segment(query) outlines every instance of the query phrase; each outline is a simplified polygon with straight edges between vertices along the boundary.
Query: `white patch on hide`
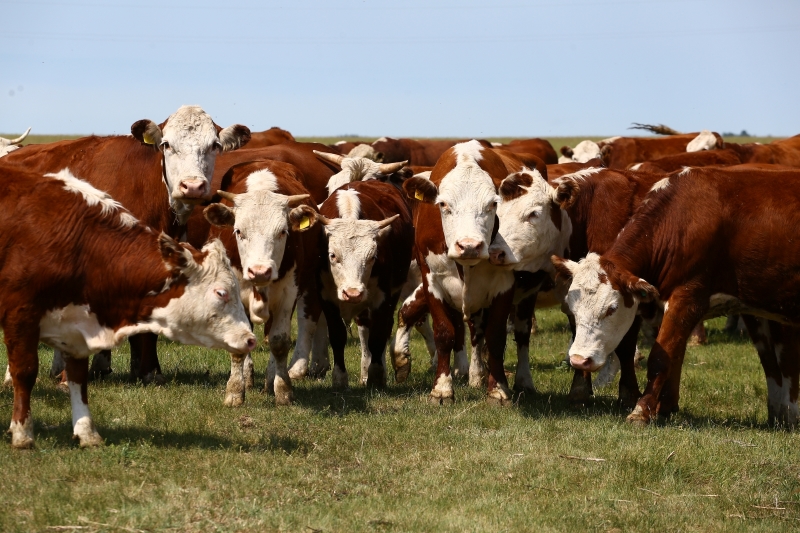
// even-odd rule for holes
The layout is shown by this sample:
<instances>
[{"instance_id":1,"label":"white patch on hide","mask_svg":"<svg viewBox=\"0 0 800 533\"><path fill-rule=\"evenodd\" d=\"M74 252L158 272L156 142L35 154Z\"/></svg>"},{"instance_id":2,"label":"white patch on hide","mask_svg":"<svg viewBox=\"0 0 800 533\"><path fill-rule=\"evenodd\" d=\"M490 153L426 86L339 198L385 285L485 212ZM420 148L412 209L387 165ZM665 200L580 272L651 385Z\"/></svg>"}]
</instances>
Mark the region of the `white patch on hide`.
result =
<instances>
[{"instance_id":1,"label":"white patch on hide","mask_svg":"<svg viewBox=\"0 0 800 533\"><path fill-rule=\"evenodd\" d=\"M390 140L386 137L382 137L376 140L372 143L373 145L376 143L383 142L387 142Z\"/></svg>"},{"instance_id":2,"label":"white patch on hide","mask_svg":"<svg viewBox=\"0 0 800 533\"><path fill-rule=\"evenodd\" d=\"M353 189L341 190L337 192L336 203L340 218L357 220L360 218L361 210L361 205L358 191Z\"/></svg>"},{"instance_id":3,"label":"white patch on hide","mask_svg":"<svg viewBox=\"0 0 800 533\"><path fill-rule=\"evenodd\" d=\"M246 179L247 190L248 192L259 191L266 191L275 192L278 188L277 179L273 172L267 169L261 169L250 174Z\"/></svg>"},{"instance_id":4,"label":"white patch on hide","mask_svg":"<svg viewBox=\"0 0 800 533\"><path fill-rule=\"evenodd\" d=\"M642 165L644 163L636 163L630 167L630 170L634 171L638 171Z\"/></svg>"},{"instance_id":5,"label":"white patch on hide","mask_svg":"<svg viewBox=\"0 0 800 533\"><path fill-rule=\"evenodd\" d=\"M712 149L716 146L717 140L715 136L708 130L703 130L691 141L687 145L686 152L695 152Z\"/></svg>"},{"instance_id":6,"label":"white patch on hide","mask_svg":"<svg viewBox=\"0 0 800 533\"><path fill-rule=\"evenodd\" d=\"M669 177L665 177L654 184L651 188L649 192L654 193L662 190L667 188L670 184Z\"/></svg>"},{"instance_id":7,"label":"white patch on hide","mask_svg":"<svg viewBox=\"0 0 800 533\"><path fill-rule=\"evenodd\" d=\"M692 167L686 166L685 165L681 171L680 171L678 175L682 177L690 173L692 169Z\"/></svg>"}]
</instances>

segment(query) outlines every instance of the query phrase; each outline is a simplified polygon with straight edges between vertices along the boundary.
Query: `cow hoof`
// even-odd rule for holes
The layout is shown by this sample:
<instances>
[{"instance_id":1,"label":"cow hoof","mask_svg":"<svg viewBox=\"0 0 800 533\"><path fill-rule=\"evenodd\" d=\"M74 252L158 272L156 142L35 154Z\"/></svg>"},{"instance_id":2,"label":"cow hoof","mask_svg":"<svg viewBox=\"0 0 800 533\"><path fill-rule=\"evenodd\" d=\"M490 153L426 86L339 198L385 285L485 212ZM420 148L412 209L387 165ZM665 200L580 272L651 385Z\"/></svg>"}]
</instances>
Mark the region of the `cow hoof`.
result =
<instances>
[{"instance_id":1,"label":"cow hoof","mask_svg":"<svg viewBox=\"0 0 800 533\"><path fill-rule=\"evenodd\" d=\"M368 375L366 381L367 387L372 387L382 389L386 387L386 374L383 366L379 365L370 365L368 371Z\"/></svg>"},{"instance_id":2,"label":"cow hoof","mask_svg":"<svg viewBox=\"0 0 800 533\"><path fill-rule=\"evenodd\" d=\"M288 406L292 405L293 401L293 394L291 390L287 392L275 393L275 402L276 406Z\"/></svg>"},{"instance_id":3,"label":"cow hoof","mask_svg":"<svg viewBox=\"0 0 800 533\"><path fill-rule=\"evenodd\" d=\"M330 366L326 365L324 366L312 367L309 371L307 375L308 378L320 380L326 377L328 371L330 371Z\"/></svg>"},{"instance_id":4,"label":"cow hoof","mask_svg":"<svg viewBox=\"0 0 800 533\"><path fill-rule=\"evenodd\" d=\"M337 367L335 365L332 374L332 387L336 389L345 389L349 387L349 381L348 374L346 370L341 370Z\"/></svg>"},{"instance_id":5,"label":"cow hoof","mask_svg":"<svg viewBox=\"0 0 800 533\"><path fill-rule=\"evenodd\" d=\"M23 438L12 438L11 447L15 449L23 450L32 449L35 447L35 442L33 438L29 437Z\"/></svg>"},{"instance_id":6,"label":"cow hoof","mask_svg":"<svg viewBox=\"0 0 800 533\"><path fill-rule=\"evenodd\" d=\"M432 392L428 398L428 403L435 405L441 406L454 405L454 396L440 396L438 392Z\"/></svg>"},{"instance_id":7,"label":"cow hoof","mask_svg":"<svg viewBox=\"0 0 800 533\"><path fill-rule=\"evenodd\" d=\"M288 372L290 379L295 380L303 379L307 376L308 372L308 366L306 360L302 359L304 360L300 360L290 367Z\"/></svg>"},{"instance_id":8,"label":"cow hoof","mask_svg":"<svg viewBox=\"0 0 800 533\"><path fill-rule=\"evenodd\" d=\"M89 377L90 380L102 380L107 376L113 373L113 369L104 369L96 371L90 372Z\"/></svg>"},{"instance_id":9,"label":"cow hoof","mask_svg":"<svg viewBox=\"0 0 800 533\"><path fill-rule=\"evenodd\" d=\"M166 384L166 379L163 374L157 373L154 371L145 375L142 379L143 384L147 385L151 384L157 386L161 386Z\"/></svg>"},{"instance_id":10,"label":"cow hoof","mask_svg":"<svg viewBox=\"0 0 800 533\"><path fill-rule=\"evenodd\" d=\"M487 382L487 375L483 373L474 374L470 372L469 376L468 385L473 388L484 388Z\"/></svg>"},{"instance_id":11,"label":"cow hoof","mask_svg":"<svg viewBox=\"0 0 800 533\"><path fill-rule=\"evenodd\" d=\"M34 448L35 440L34 442L33 425L32 420L29 415L23 424L12 421L8 432L12 434L11 441L11 447L17 449L30 449Z\"/></svg>"},{"instance_id":12,"label":"cow hoof","mask_svg":"<svg viewBox=\"0 0 800 533\"><path fill-rule=\"evenodd\" d=\"M486 401L491 405L502 406L507 406L511 404L511 393L507 386L498 383L495 388L487 393Z\"/></svg>"},{"instance_id":13,"label":"cow hoof","mask_svg":"<svg viewBox=\"0 0 800 533\"><path fill-rule=\"evenodd\" d=\"M632 425L636 426L643 427L648 425L650 421L649 417L645 414L643 409L637 405L634 410L625 420Z\"/></svg>"},{"instance_id":14,"label":"cow hoof","mask_svg":"<svg viewBox=\"0 0 800 533\"><path fill-rule=\"evenodd\" d=\"M516 394L523 394L527 396L532 396L538 393L537 392L533 384L515 383L512 390Z\"/></svg>"},{"instance_id":15,"label":"cow hoof","mask_svg":"<svg viewBox=\"0 0 800 533\"><path fill-rule=\"evenodd\" d=\"M277 406L287 406L293 404L293 392L290 381L288 382L278 376L276 376L274 383L275 402Z\"/></svg>"},{"instance_id":16,"label":"cow hoof","mask_svg":"<svg viewBox=\"0 0 800 533\"><path fill-rule=\"evenodd\" d=\"M409 359L406 363L399 367L395 368L395 379L396 383L404 383L407 379L410 374L411 368L411 363Z\"/></svg>"},{"instance_id":17,"label":"cow hoof","mask_svg":"<svg viewBox=\"0 0 800 533\"><path fill-rule=\"evenodd\" d=\"M239 407L243 405L245 400L244 394L228 393L226 396L223 403L225 407Z\"/></svg>"},{"instance_id":18,"label":"cow hoof","mask_svg":"<svg viewBox=\"0 0 800 533\"><path fill-rule=\"evenodd\" d=\"M618 404L624 408L630 410L635 408L639 398L642 396L638 391L634 392L627 389L621 389L619 393Z\"/></svg>"},{"instance_id":19,"label":"cow hoof","mask_svg":"<svg viewBox=\"0 0 800 533\"><path fill-rule=\"evenodd\" d=\"M57 390L63 393L70 393L69 388L67 382L62 381L57 384L56 387Z\"/></svg>"},{"instance_id":20,"label":"cow hoof","mask_svg":"<svg viewBox=\"0 0 800 533\"><path fill-rule=\"evenodd\" d=\"M95 431L89 433L80 435L73 435L73 439L79 440L79 448L90 448L103 446L103 440L101 436Z\"/></svg>"}]
</instances>

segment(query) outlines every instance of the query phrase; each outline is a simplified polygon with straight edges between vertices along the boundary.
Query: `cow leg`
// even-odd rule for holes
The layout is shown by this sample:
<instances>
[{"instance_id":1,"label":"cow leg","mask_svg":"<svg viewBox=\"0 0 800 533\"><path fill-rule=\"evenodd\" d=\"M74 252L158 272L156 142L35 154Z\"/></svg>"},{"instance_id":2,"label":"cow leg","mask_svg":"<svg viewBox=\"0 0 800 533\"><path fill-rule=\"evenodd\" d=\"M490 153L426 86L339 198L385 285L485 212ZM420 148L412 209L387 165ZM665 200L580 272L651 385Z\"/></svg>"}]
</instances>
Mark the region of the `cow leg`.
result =
<instances>
[{"instance_id":1,"label":"cow leg","mask_svg":"<svg viewBox=\"0 0 800 533\"><path fill-rule=\"evenodd\" d=\"M308 375L315 379L323 379L331 368L328 347L328 332L327 321L324 313L321 313L317 324L312 343L312 349L310 367Z\"/></svg>"},{"instance_id":2,"label":"cow leg","mask_svg":"<svg viewBox=\"0 0 800 533\"><path fill-rule=\"evenodd\" d=\"M153 383L160 386L166 382L161 369L157 354L157 347L158 335L151 333L138 334L141 350L141 357L139 371L142 381L146 384Z\"/></svg>"},{"instance_id":3,"label":"cow leg","mask_svg":"<svg viewBox=\"0 0 800 533\"><path fill-rule=\"evenodd\" d=\"M60 350L54 348L54 351L50 374L49 374L51 378L57 378L61 379L63 371L65 370L65 364L63 354Z\"/></svg>"},{"instance_id":4,"label":"cow leg","mask_svg":"<svg viewBox=\"0 0 800 533\"><path fill-rule=\"evenodd\" d=\"M775 342L775 353L781 372L780 395L777 402L773 402L777 408L776 424L780 425L788 429L797 428L799 413L798 408L798 392L800 385L800 333L795 327L773 323L774 327L780 328L780 342Z\"/></svg>"},{"instance_id":5,"label":"cow leg","mask_svg":"<svg viewBox=\"0 0 800 533\"><path fill-rule=\"evenodd\" d=\"M371 362L368 368L368 373L367 385L382 388L386 386L386 370L385 358L386 346L391 334L393 323L393 312L397 302L397 296L391 297L390 295L372 314L372 322L369 334L368 341L369 350L372 356Z\"/></svg>"},{"instance_id":6,"label":"cow leg","mask_svg":"<svg viewBox=\"0 0 800 533\"><path fill-rule=\"evenodd\" d=\"M250 390L254 388L255 384L254 367L254 362L251 353L248 353L244 358L243 367L242 371L243 375L244 386L246 390Z\"/></svg>"},{"instance_id":7,"label":"cow leg","mask_svg":"<svg viewBox=\"0 0 800 533\"><path fill-rule=\"evenodd\" d=\"M705 313L705 309L692 304L694 298L690 295L684 296L676 291L669 302L669 312L665 313L659 332L648 359L648 382L644 393L631 414L627 418L628 422L640 425L649 423L656 414L667 418L677 408L679 396L680 375L688 339L691 332Z\"/></svg>"},{"instance_id":8,"label":"cow leg","mask_svg":"<svg viewBox=\"0 0 800 533\"><path fill-rule=\"evenodd\" d=\"M272 390L275 395L275 401L277 406L290 405L293 401L293 392L287 364L291 341L291 321L294 298L288 300L293 303L273 314L269 332L270 362L268 366L266 385L267 390Z\"/></svg>"},{"instance_id":9,"label":"cow leg","mask_svg":"<svg viewBox=\"0 0 800 533\"><path fill-rule=\"evenodd\" d=\"M431 295L429 301L429 307L433 324L434 336L437 352L437 363L434 380L434 386L429 396L429 402L441 405L454 403L453 379L450 370L450 355L459 334L463 340L464 333L463 320L461 312L453 309Z\"/></svg>"},{"instance_id":10,"label":"cow leg","mask_svg":"<svg viewBox=\"0 0 800 533\"><path fill-rule=\"evenodd\" d=\"M244 374L245 370L245 363L246 355L230 353L231 363L231 370L229 379L226 386L226 394L223 404L227 407L237 407L244 404L246 387Z\"/></svg>"},{"instance_id":11,"label":"cow leg","mask_svg":"<svg viewBox=\"0 0 800 533\"><path fill-rule=\"evenodd\" d=\"M506 291L494 297L490 306L486 312L485 329L485 342L488 353L488 373L487 400L491 403L499 405L509 405L511 401L511 392L509 388L504 366L504 356L506 344L506 325L513 299L513 286Z\"/></svg>"},{"instance_id":12,"label":"cow leg","mask_svg":"<svg viewBox=\"0 0 800 533\"><path fill-rule=\"evenodd\" d=\"M25 324L24 318L16 324L7 319L3 325L5 341L7 349L9 367L14 393L12 416L9 431L11 435L11 447L21 449L32 448L34 444L33 424L30 405L30 397L38 372L38 341L39 331L38 324Z\"/></svg>"},{"instance_id":13,"label":"cow leg","mask_svg":"<svg viewBox=\"0 0 800 533\"><path fill-rule=\"evenodd\" d=\"M297 314L298 332L291 364L289 375L292 380L305 378L308 373L309 363L309 357L312 351L315 334L321 313L321 309L316 295L305 293L299 299L297 307Z\"/></svg>"},{"instance_id":14,"label":"cow leg","mask_svg":"<svg viewBox=\"0 0 800 533\"><path fill-rule=\"evenodd\" d=\"M346 368L344 355L345 347L347 340L347 330L338 308L335 304L328 302L322 302L323 309L328 326L328 334L334 359L334 364L332 374L332 387L338 389L346 389L349 385L349 378Z\"/></svg>"},{"instance_id":15,"label":"cow leg","mask_svg":"<svg viewBox=\"0 0 800 533\"><path fill-rule=\"evenodd\" d=\"M392 362L395 374L395 382L400 383L405 381L410 373L412 357L410 349L410 329L425 319L428 309L424 289L421 283L410 296L405 299L398 313L398 325L392 352ZM425 343L428 344L428 338Z\"/></svg>"},{"instance_id":16,"label":"cow leg","mask_svg":"<svg viewBox=\"0 0 800 533\"><path fill-rule=\"evenodd\" d=\"M689 341L688 346L698 346L707 344L707 335L706 330L704 325L704 321L701 320L695 327L692 331Z\"/></svg>"},{"instance_id":17,"label":"cow leg","mask_svg":"<svg viewBox=\"0 0 800 533\"><path fill-rule=\"evenodd\" d=\"M113 371L111 367L111 350L102 350L94 355L92 358L92 363L89 372L89 377L92 379L101 379L107 375L111 374Z\"/></svg>"},{"instance_id":18,"label":"cow leg","mask_svg":"<svg viewBox=\"0 0 800 533\"><path fill-rule=\"evenodd\" d=\"M470 343L471 349L469 367L468 373L469 377L468 382L469 386L475 388L484 388L487 378L487 370L484 360L485 352L484 348L485 344L485 340L483 328L484 315L483 311L474 314L471 318L468 323L470 334Z\"/></svg>"},{"instance_id":19,"label":"cow leg","mask_svg":"<svg viewBox=\"0 0 800 533\"><path fill-rule=\"evenodd\" d=\"M464 334L463 317L457 324L456 331L456 336L454 339L454 355L453 378L469 378L470 366L472 358L468 356L464 339ZM473 350L474 354L469 355L477 354L480 358L480 350ZM483 337L480 335L480 342L482 343ZM461 333L458 332L460 328Z\"/></svg>"},{"instance_id":20,"label":"cow leg","mask_svg":"<svg viewBox=\"0 0 800 533\"><path fill-rule=\"evenodd\" d=\"M72 411L73 438L78 439L81 448L100 446L104 443L95 429L88 406L88 393L87 389L89 364L88 358L78 358L67 356L65 360Z\"/></svg>"},{"instance_id":21,"label":"cow leg","mask_svg":"<svg viewBox=\"0 0 800 533\"><path fill-rule=\"evenodd\" d=\"M593 396L592 377L590 372L575 369L573 375L573 379L568 396L568 402L574 407L581 407L588 404ZM576 333L576 327L574 317L569 311L565 304L562 307L562 311L567 316L569 325L571 331L571 335L565 356L565 360L569 365L569 349L574 341Z\"/></svg>"},{"instance_id":22,"label":"cow leg","mask_svg":"<svg viewBox=\"0 0 800 533\"><path fill-rule=\"evenodd\" d=\"M529 352L530 337L534 327L534 310L536 299L539 293L533 293L520 301L515 307L512 313L514 329L514 336L517 347L518 359L513 390L517 393L524 393L530 395L535 394L536 390L533 381L530 367Z\"/></svg>"},{"instance_id":23,"label":"cow leg","mask_svg":"<svg viewBox=\"0 0 800 533\"><path fill-rule=\"evenodd\" d=\"M628 331L620 342L615 351L619 359L620 367L619 393L618 400L619 404L629 409L633 409L641 395L638 384L635 371L635 361L637 350L637 342L642 320L641 317L637 316Z\"/></svg>"},{"instance_id":24,"label":"cow leg","mask_svg":"<svg viewBox=\"0 0 800 533\"><path fill-rule=\"evenodd\" d=\"M358 331L361 354L360 367L360 385L367 385L369 374L369 369L372 363L373 355L369 346L370 331L373 322L366 311L355 318Z\"/></svg>"}]
</instances>

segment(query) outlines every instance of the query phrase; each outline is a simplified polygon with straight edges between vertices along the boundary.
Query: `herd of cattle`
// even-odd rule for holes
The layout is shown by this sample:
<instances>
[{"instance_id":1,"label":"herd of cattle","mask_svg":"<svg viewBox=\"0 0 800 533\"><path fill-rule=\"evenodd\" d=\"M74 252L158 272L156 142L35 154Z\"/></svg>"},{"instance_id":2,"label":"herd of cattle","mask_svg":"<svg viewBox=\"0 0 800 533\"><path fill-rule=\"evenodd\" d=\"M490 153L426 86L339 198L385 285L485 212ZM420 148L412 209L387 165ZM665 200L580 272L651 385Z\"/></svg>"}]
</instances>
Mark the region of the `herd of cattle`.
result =
<instances>
[{"instance_id":1,"label":"herd of cattle","mask_svg":"<svg viewBox=\"0 0 800 533\"><path fill-rule=\"evenodd\" d=\"M304 144L279 127L255 134L240 124L221 129L199 106L184 106L159 125L147 119L133 123L130 136L92 137L19 147L22 138L0 141L0 203L0 318L8 354L7 382L14 386L11 446L24 449L35 443L29 398L37 375L39 341L55 348L54 369L70 392L74 433L84 447L102 443L88 409L87 380L110 371L110 349L129 337L132 375L147 382L162 379L156 349L157 336L228 351L232 362L224 405L240 406L254 380L252 324L263 324L270 352L265 385L279 406L293 403L292 381L331 373L334 388L349 384L344 354L349 322L356 322L361 346L360 383L383 388L387 381L386 346L397 383L408 378L412 359L408 341L413 327L423 335L435 369L430 400L438 404L454 402L454 376L485 389L489 402L508 405L514 392L534 392L528 349L536 304L561 303L574 331L568 358L575 371L569 399L584 403L592 393L591 373L619 362L619 402L633 410L627 419L638 424L677 411L682 363L688 339L706 317L739 314L755 344L767 378L769 423L794 426L798 421L800 287L800 136L767 144L734 144L709 131L647 138L618 137L561 148L561 159L547 140L531 139L499 144L478 140L428 141L382 138L372 143ZM633 363L642 322L652 324L658 333L647 363L647 386L640 393ZM508 323L512 322L518 361L512 392L503 365ZM291 359L291 322L296 313L297 337ZM469 327L470 359L465 348L465 324Z\"/></svg>"}]
</instances>

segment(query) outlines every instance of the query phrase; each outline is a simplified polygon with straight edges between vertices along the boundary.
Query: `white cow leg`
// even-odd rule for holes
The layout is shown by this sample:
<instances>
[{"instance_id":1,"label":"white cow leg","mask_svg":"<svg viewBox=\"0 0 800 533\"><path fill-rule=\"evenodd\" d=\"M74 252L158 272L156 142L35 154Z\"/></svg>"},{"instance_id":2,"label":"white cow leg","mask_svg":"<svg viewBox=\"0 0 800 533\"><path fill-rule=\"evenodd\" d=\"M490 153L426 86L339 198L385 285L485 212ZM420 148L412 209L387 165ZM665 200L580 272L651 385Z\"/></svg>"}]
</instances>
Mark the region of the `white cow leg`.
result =
<instances>
[{"instance_id":1,"label":"white cow leg","mask_svg":"<svg viewBox=\"0 0 800 533\"><path fill-rule=\"evenodd\" d=\"M12 386L13 382L10 371L10 368L7 364L7 366L3 383L4 388L5 387Z\"/></svg>"},{"instance_id":2,"label":"white cow leg","mask_svg":"<svg viewBox=\"0 0 800 533\"><path fill-rule=\"evenodd\" d=\"M366 385L369 377L369 368L372 362L372 355L368 346L370 330L368 326L358 324L358 331L361 350L360 381L361 385Z\"/></svg>"},{"instance_id":3,"label":"white cow leg","mask_svg":"<svg viewBox=\"0 0 800 533\"><path fill-rule=\"evenodd\" d=\"M95 429L88 406L88 358L81 358L65 357L68 385L72 410L73 438L79 439L80 448L99 446L103 444L102 439Z\"/></svg>"},{"instance_id":4,"label":"white cow leg","mask_svg":"<svg viewBox=\"0 0 800 533\"><path fill-rule=\"evenodd\" d=\"M250 390L254 388L255 384L254 377L254 362L250 353L249 353L244 357L243 369L243 373L244 385L246 390Z\"/></svg>"},{"instance_id":5,"label":"white cow leg","mask_svg":"<svg viewBox=\"0 0 800 533\"><path fill-rule=\"evenodd\" d=\"M223 403L227 407L237 407L243 404L245 400L245 392L246 388L244 374L244 364L246 356L239 354L230 353L231 363L231 368L230 377L226 386L226 395Z\"/></svg>"},{"instance_id":6,"label":"white cow leg","mask_svg":"<svg viewBox=\"0 0 800 533\"><path fill-rule=\"evenodd\" d=\"M310 367L308 375L313 378L318 379L323 379L331 368L330 363L330 356L328 348L328 331L327 322L324 313L321 312L313 338L311 353L311 358Z\"/></svg>"},{"instance_id":7,"label":"white cow leg","mask_svg":"<svg viewBox=\"0 0 800 533\"><path fill-rule=\"evenodd\" d=\"M305 310L306 306L305 302L305 298L301 298L297 306L297 311L298 333L291 364L288 375L292 380L305 378L308 373L309 367L309 356L311 352L316 330L319 324L319 319L307 316Z\"/></svg>"},{"instance_id":8,"label":"white cow leg","mask_svg":"<svg viewBox=\"0 0 800 533\"><path fill-rule=\"evenodd\" d=\"M533 394L536 392L533 381L530 367L529 354L529 345L518 346L518 359L514 384L514 391L529 394Z\"/></svg>"},{"instance_id":9,"label":"white cow leg","mask_svg":"<svg viewBox=\"0 0 800 533\"><path fill-rule=\"evenodd\" d=\"M280 406L289 405L293 402L293 393L291 381L288 371L287 363L289 350L291 341L288 328L284 327L276 328L273 323L273 330L270 334L269 341L271 354L274 361L274 376L272 379L272 389L274 392L276 405Z\"/></svg>"}]
</instances>

